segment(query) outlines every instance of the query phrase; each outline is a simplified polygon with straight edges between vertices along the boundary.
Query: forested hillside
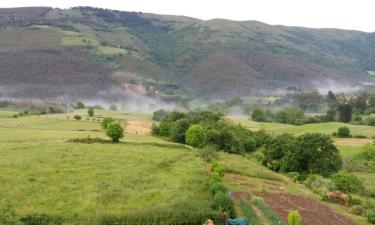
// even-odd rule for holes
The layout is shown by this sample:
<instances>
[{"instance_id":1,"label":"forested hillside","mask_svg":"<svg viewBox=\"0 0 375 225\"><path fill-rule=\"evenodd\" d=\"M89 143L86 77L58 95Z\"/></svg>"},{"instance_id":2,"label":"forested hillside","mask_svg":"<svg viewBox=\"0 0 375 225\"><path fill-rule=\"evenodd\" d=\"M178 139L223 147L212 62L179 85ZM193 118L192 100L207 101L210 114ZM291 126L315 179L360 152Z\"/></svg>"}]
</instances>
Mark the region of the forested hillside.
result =
<instances>
[{"instance_id":1,"label":"forested hillside","mask_svg":"<svg viewBox=\"0 0 375 225\"><path fill-rule=\"evenodd\" d=\"M218 19L204 21L188 17L117 11L85 7L79 7L65 10L48 8L30 8L0 9L0 97L31 97L39 98L78 97L87 99L99 96L109 98L118 95L126 95L157 96L165 100L200 97L217 98L227 98L265 93L318 89L352 90L357 88L370 89L374 87L375 55L375 33L330 29L313 29L297 27L273 26L254 21L233 21Z\"/></svg>"}]
</instances>

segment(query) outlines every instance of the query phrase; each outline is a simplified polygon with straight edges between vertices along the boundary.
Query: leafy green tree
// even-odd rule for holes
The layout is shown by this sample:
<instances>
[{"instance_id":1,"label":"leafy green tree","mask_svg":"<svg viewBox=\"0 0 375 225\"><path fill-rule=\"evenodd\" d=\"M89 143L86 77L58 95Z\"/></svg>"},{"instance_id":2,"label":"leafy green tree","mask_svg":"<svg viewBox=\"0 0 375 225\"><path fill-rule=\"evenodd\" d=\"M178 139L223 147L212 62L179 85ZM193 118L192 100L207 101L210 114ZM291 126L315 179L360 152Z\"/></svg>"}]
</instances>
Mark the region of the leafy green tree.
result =
<instances>
[{"instance_id":1,"label":"leafy green tree","mask_svg":"<svg viewBox=\"0 0 375 225\"><path fill-rule=\"evenodd\" d=\"M281 123L291 124L300 125L302 122L304 118L304 111L301 109L297 107L287 107L280 111L275 114L275 121Z\"/></svg>"},{"instance_id":2,"label":"leafy green tree","mask_svg":"<svg viewBox=\"0 0 375 225\"><path fill-rule=\"evenodd\" d=\"M308 133L297 137L297 153L295 158L299 160L300 166L300 172L316 173L326 177L340 170L342 165L342 163L339 151L333 143L333 141L330 136L319 133Z\"/></svg>"},{"instance_id":3,"label":"leafy green tree","mask_svg":"<svg viewBox=\"0 0 375 225\"><path fill-rule=\"evenodd\" d=\"M252 111L251 115L251 119L254 121L261 122L266 122L266 116L263 110L259 108L254 108Z\"/></svg>"},{"instance_id":4,"label":"leafy green tree","mask_svg":"<svg viewBox=\"0 0 375 225\"><path fill-rule=\"evenodd\" d=\"M199 148L203 147L206 141L206 137L205 132L202 126L196 124L191 126L190 126L188 130L186 131L185 140L186 144Z\"/></svg>"},{"instance_id":5,"label":"leafy green tree","mask_svg":"<svg viewBox=\"0 0 375 225\"><path fill-rule=\"evenodd\" d=\"M338 129L337 136L339 137L343 137L341 138L345 137L349 137L351 136L350 133L350 129L347 127L341 127Z\"/></svg>"},{"instance_id":6,"label":"leafy green tree","mask_svg":"<svg viewBox=\"0 0 375 225\"><path fill-rule=\"evenodd\" d=\"M286 172L297 172L302 174L313 173L320 174L324 176L328 176L333 173L337 172L341 167L342 163L339 153L331 138L329 136L318 133L306 134L296 137L286 134L273 138L265 147L264 152L264 159L263 164L276 171Z\"/></svg>"},{"instance_id":7,"label":"leafy green tree","mask_svg":"<svg viewBox=\"0 0 375 225\"><path fill-rule=\"evenodd\" d=\"M74 107L76 109L81 109L85 108L85 107L84 103L80 102L77 102Z\"/></svg>"},{"instance_id":8,"label":"leafy green tree","mask_svg":"<svg viewBox=\"0 0 375 225\"><path fill-rule=\"evenodd\" d=\"M342 103L344 104L339 104L337 107L338 118L337 118L339 122L347 123L351 121L352 119L352 113L353 109L352 105L347 103Z\"/></svg>"},{"instance_id":9,"label":"leafy green tree","mask_svg":"<svg viewBox=\"0 0 375 225\"><path fill-rule=\"evenodd\" d=\"M288 151L295 151L294 149L296 146L296 141L294 137L292 135L288 134L283 134L271 139L265 146L263 150L263 154L264 156L263 160L263 164L269 168L275 171L279 171L281 166L281 160L284 158Z\"/></svg>"},{"instance_id":10,"label":"leafy green tree","mask_svg":"<svg viewBox=\"0 0 375 225\"><path fill-rule=\"evenodd\" d=\"M335 121L336 119L336 110L335 106L331 105L327 111L326 114L326 121Z\"/></svg>"},{"instance_id":11,"label":"leafy green tree","mask_svg":"<svg viewBox=\"0 0 375 225\"><path fill-rule=\"evenodd\" d=\"M341 172L335 174L332 176L332 180L336 188L340 191L347 193L361 193L364 189L363 183L362 182L358 177L353 174L344 172L345 171L339 171Z\"/></svg>"},{"instance_id":12,"label":"leafy green tree","mask_svg":"<svg viewBox=\"0 0 375 225\"><path fill-rule=\"evenodd\" d=\"M299 211L293 210L288 213L288 225L300 225L301 221L302 221L302 217L301 216L298 212Z\"/></svg>"},{"instance_id":13,"label":"leafy green tree","mask_svg":"<svg viewBox=\"0 0 375 225\"><path fill-rule=\"evenodd\" d=\"M93 117L94 115L94 108L93 107L89 107L88 112L89 117Z\"/></svg>"},{"instance_id":14,"label":"leafy green tree","mask_svg":"<svg viewBox=\"0 0 375 225\"><path fill-rule=\"evenodd\" d=\"M167 111L163 109L159 109L159 110L153 112L153 116L152 119L159 122L161 121L169 115L169 111L168 113Z\"/></svg>"},{"instance_id":15,"label":"leafy green tree","mask_svg":"<svg viewBox=\"0 0 375 225\"><path fill-rule=\"evenodd\" d=\"M74 115L73 118L78 121L82 119L83 118L79 115Z\"/></svg>"},{"instance_id":16,"label":"leafy green tree","mask_svg":"<svg viewBox=\"0 0 375 225\"><path fill-rule=\"evenodd\" d=\"M117 106L115 104L111 104L109 108L109 110L113 111L117 111Z\"/></svg>"},{"instance_id":17,"label":"leafy green tree","mask_svg":"<svg viewBox=\"0 0 375 225\"><path fill-rule=\"evenodd\" d=\"M367 105L368 95L366 93L362 93L357 96L357 97L354 101L354 106L359 112L359 113L363 114L366 110L367 109Z\"/></svg>"},{"instance_id":18,"label":"leafy green tree","mask_svg":"<svg viewBox=\"0 0 375 225\"><path fill-rule=\"evenodd\" d=\"M103 129L107 129L108 124L109 124L116 121L114 118L110 117L105 117L101 122L101 126Z\"/></svg>"},{"instance_id":19,"label":"leafy green tree","mask_svg":"<svg viewBox=\"0 0 375 225\"><path fill-rule=\"evenodd\" d=\"M190 125L189 121L186 119L183 119L176 121L173 125L170 130L170 136L172 140L173 141L179 143L185 143L185 134L188 129Z\"/></svg>"},{"instance_id":20,"label":"leafy green tree","mask_svg":"<svg viewBox=\"0 0 375 225\"><path fill-rule=\"evenodd\" d=\"M332 91L328 91L327 98L328 100L333 102L336 101L336 97L334 93Z\"/></svg>"},{"instance_id":21,"label":"leafy green tree","mask_svg":"<svg viewBox=\"0 0 375 225\"><path fill-rule=\"evenodd\" d=\"M116 122L112 122L108 124L106 130L106 135L111 138L112 142L117 142L124 137L123 128L120 124L121 123Z\"/></svg>"}]
</instances>

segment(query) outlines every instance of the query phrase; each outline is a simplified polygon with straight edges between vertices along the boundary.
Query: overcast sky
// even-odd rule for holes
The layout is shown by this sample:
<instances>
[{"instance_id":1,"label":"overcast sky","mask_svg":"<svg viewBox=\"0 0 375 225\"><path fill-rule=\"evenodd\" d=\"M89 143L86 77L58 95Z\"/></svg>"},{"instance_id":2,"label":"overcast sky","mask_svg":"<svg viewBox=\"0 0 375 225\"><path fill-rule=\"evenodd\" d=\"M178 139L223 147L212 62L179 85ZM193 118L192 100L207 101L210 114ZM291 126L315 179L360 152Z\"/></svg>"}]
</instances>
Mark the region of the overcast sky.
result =
<instances>
[{"instance_id":1,"label":"overcast sky","mask_svg":"<svg viewBox=\"0 0 375 225\"><path fill-rule=\"evenodd\" d=\"M256 20L272 24L276 24L311 27L318 28L337 28L359 30L371 32L375 32L375 0L105 0L101 1L89 0L0 0L0 7L41 6L49 6L63 8L67 8L75 6L89 6L114 9L128 11L138 11L165 14L184 15L203 19L222 18L236 20Z\"/></svg>"}]
</instances>

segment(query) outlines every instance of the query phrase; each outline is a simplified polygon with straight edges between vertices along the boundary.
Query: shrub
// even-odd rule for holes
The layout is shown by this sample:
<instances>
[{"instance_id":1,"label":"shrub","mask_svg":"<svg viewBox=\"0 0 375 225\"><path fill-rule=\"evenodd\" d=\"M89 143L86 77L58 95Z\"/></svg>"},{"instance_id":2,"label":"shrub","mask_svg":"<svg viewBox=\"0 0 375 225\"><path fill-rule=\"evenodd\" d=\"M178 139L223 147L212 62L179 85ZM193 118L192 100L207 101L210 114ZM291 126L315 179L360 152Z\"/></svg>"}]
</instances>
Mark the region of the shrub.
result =
<instances>
[{"instance_id":1,"label":"shrub","mask_svg":"<svg viewBox=\"0 0 375 225\"><path fill-rule=\"evenodd\" d=\"M214 196L218 193L220 192L224 192L226 191L226 187L222 184L218 182L214 182L210 185L209 189L211 194Z\"/></svg>"},{"instance_id":2,"label":"shrub","mask_svg":"<svg viewBox=\"0 0 375 225\"><path fill-rule=\"evenodd\" d=\"M225 215L232 218L236 216L235 215L234 204L232 200L227 194L222 192L219 192L215 194L212 205L212 208L221 212Z\"/></svg>"},{"instance_id":3,"label":"shrub","mask_svg":"<svg viewBox=\"0 0 375 225\"><path fill-rule=\"evenodd\" d=\"M205 131L204 130L202 126L198 125L193 125L186 131L185 140L186 144L199 148L203 147L206 141Z\"/></svg>"},{"instance_id":4,"label":"shrub","mask_svg":"<svg viewBox=\"0 0 375 225\"><path fill-rule=\"evenodd\" d=\"M116 121L114 118L109 117L105 117L101 122L101 126L103 129L107 129L108 124L109 124Z\"/></svg>"},{"instance_id":5,"label":"shrub","mask_svg":"<svg viewBox=\"0 0 375 225\"><path fill-rule=\"evenodd\" d=\"M293 210L288 213L288 225L300 225L300 224L302 220L302 218L298 212L299 211Z\"/></svg>"},{"instance_id":6,"label":"shrub","mask_svg":"<svg viewBox=\"0 0 375 225\"><path fill-rule=\"evenodd\" d=\"M366 201L361 197L357 195L351 194L353 195L349 195L349 204L354 205L359 205L364 206L366 205Z\"/></svg>"},{"instance_id":7,"label":"shrub","mask_svg":"<svg viewBox=\"0 0 375 225\"><path fill-rule=\"evenodd\" d=\"M338 129L337 136L342 138L345 137L350 137L350 129L347 127L341 127Z\"/></svg>"},{"instance_id":8,"label":"shrub","mask_svg":"<svg viewBox=\"0 0 375 225\"><path fill-rule=\"evenodd\" d=\"M369 210L368 209L367 214L366 216L368 221L374 224L375 224L375 209L371 209L373 210Z\"/></svg>"},{"instance_id":9,"label":"shrub","mask_svg":"<svg viewBox=\"0 0 375 225\"><path fill-rule=\"evenodd\" d=\"M303 183L303 184L311 189L314 193L319 194L328 192L328 191L332 185L331 183L332 183L330 179L322 177L321 175L315 174L310 174Z\"/></svg>"},{"instance_id":10,"label":"shrub","mask_svg":"<svg viewBox=\"0 0 375 225\"><path fill-rule=\"evenodd\" d=\"M91 107L88 109L88 113L89 117L93 117L94 115L94 109L95 108Z\"/></svg>"},{"instance_id":11,"label":"shrub","mask_svg":"<svg viewBox=\"0 0 375 225\"><path fill-rule=\"evenodd\" d=\"M112 122L107 125L106 131L106 135L111 138L112 142L117 142L124 137L123 129L121 125L117 122Z\"/></svg>"},{"instance_id":12,"label":"shrub","mask_svg":"<svg viewBox=\"0 0 375 225\"><path fill-rule=\"evenodd\" d=\"M217 158L217 151L214 146L206 146L200 153L199 155L205 160L203 161L209 162L213 161L212 160Z\"/></svg>"},{"instance_id":13,"label":"shrub","mask_svg":"<svg viewBox=\"0 0 375 225\"><path fill-rule=\"evenodd\" d=\"M225 174L226 170L224 166L220 165L216 165L213 169L213 173L216 174L217 174L221 177L223 177Z\"/></svg>"},{"instance_id":14,"label":"shrub","mask_svg":"<svg viewBox=\"0 0 375 225\"><path fill-rule=\"evenodd\" d=\"M332 178L333 183L336 189L345 193L361 193L364 189L363 183L362 182L358 177L353 174L347 173L343 171L340 171L340 172L333 175Z\"/></svg>"},{"instance_id":15,"label":"shrub","mask_svg":"<svg viewBox=\"0 0 375 225\"><path fill-rule=\"evenodd\" d=\"M83 118L79 115L74 115L73 118L78 121L79 120L81 120Z\"/></svg>"},{"instance_id":16,"label":"shrub","mask_svg":"<svg viewBox=\"0 0 375 225\"><path fill-rule=\"evenodd\" d=\"M356 214L357 215L363 215L364 211L365 211L363 206L361 205L354 205L351 209L352 213Z\"/></svg>"},{"instance_id":17,"label":"shrub","mask_svg":"<svg viewBox=\"0 0 375 225\"><path fill-rule=\"evenodd\" d=\"M370 116L366 118L366 124L370 126L375 126L375 117L374 116Z\"/></svg>"}]
</instances>

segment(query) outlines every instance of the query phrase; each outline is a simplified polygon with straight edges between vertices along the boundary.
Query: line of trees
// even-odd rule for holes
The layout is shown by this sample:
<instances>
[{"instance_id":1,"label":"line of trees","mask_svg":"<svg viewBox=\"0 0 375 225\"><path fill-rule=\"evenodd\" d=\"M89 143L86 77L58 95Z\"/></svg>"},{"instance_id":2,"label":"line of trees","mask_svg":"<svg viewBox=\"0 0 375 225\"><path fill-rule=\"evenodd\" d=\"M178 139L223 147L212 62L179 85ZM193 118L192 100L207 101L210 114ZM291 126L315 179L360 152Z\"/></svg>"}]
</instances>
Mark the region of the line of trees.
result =
<instances>
[{"instance_id":1,"label":"line of trees","mask_svg":"<svg viewBox=\"0 0 375 225\"><path fill-rule=\"evenodd\" d=\"M168 113L161 121L159 125L154 124L152 128L152 133L156 135L169 138L171 141L184 144L188 144L197 147L202 147L206 145L213 145L218 149L233 153L250 152L255 150L266 142L269 137L263 131L253 132L239 125L234 124L224 119L222 113L215 113L207 111L202 112L191 112L187 113L175 112Z\"/></svg>"}]
</instances>

